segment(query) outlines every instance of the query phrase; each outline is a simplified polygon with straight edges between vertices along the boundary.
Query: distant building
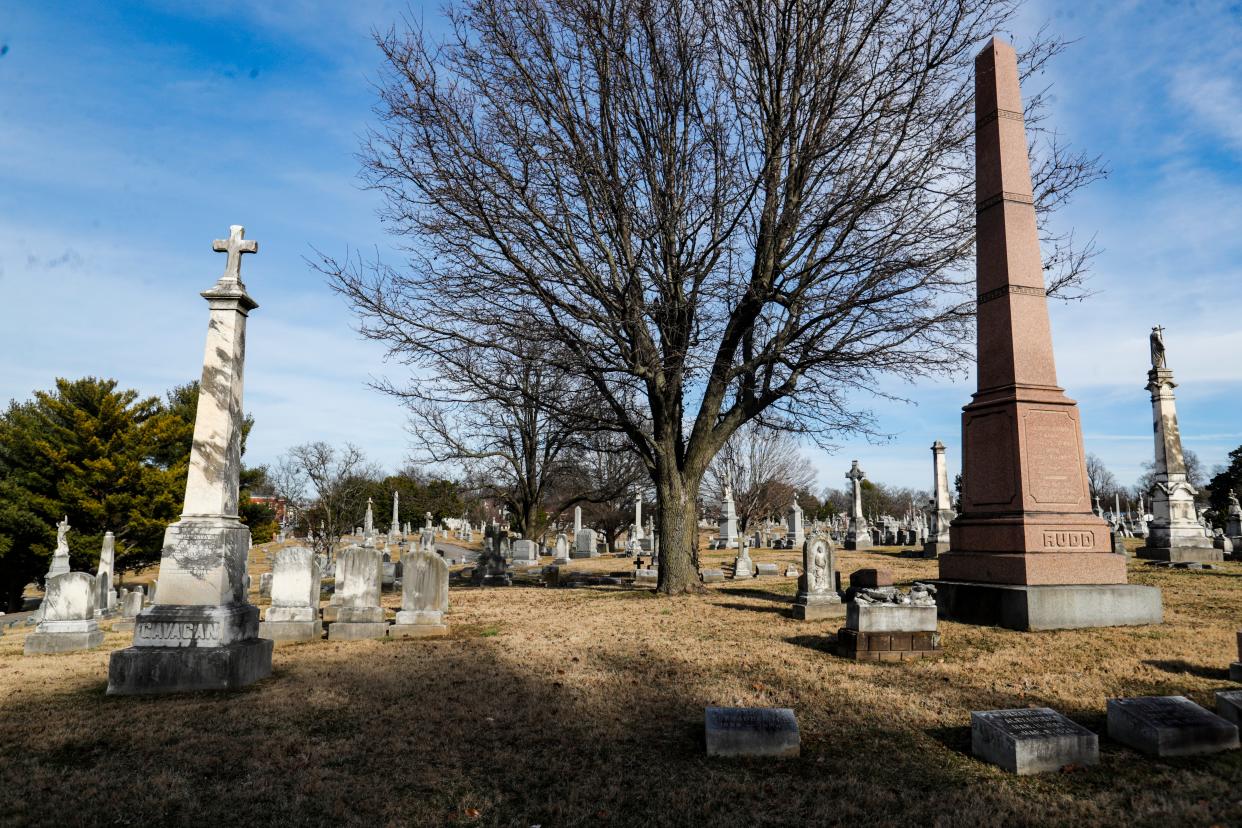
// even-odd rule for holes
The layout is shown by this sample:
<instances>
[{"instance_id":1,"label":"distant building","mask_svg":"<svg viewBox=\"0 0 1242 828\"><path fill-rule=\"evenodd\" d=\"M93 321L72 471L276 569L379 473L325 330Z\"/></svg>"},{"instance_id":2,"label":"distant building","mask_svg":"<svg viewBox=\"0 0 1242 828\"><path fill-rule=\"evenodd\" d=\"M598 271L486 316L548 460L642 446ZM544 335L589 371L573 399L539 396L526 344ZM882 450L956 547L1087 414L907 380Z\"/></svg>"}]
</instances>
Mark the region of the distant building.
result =
<instances>
[{"instance_id":1,"label":"distant building","mask_svg":"<svg viewBox=\"0 0 1242 828\"><path fill-rule=\"evenodd\" d=\"M251 495L249 499L250 503L257 503L266 505L274 511L277 523L281 525L285 524L287 501L283 498L272 495Z\"/></svg>"}]
</instances>

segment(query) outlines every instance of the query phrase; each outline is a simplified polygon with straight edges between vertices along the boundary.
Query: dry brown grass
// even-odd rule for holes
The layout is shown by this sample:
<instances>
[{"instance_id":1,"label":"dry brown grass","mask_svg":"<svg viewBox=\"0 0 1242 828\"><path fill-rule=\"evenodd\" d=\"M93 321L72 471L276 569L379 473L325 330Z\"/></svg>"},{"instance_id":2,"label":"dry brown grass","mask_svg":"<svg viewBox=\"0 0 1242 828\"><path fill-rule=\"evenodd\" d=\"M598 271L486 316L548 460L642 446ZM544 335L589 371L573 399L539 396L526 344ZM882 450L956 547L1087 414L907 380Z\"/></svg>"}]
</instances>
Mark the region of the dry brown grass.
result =
<instances>
[{"instance_id":1,"label":"dry brown grass","mask_svg":"<svg viewBox=\"0 0 1242 828\"><path fill-rule=\"evenodd\" d=\"M705 596L661 600L648 592L605 588L452 589L452 635L442 640L297 644L277 647L273 677L239 694L110 699L104 695L108 650L128 645L128 636L112 632L99 652L23 658L24 630L0 638L0 822L13 825L110 823L447 825L815 825L847 822L963 825L1064 824L1242 824L1242 752L1174 760L1150 760L1102 737L1100 766L1079 772L1016 779L969 757L969 710L1050 705L1102 734L1106 699L1123 695L1180 693L1211 707L1213 690L1225 687L1242 606L1242 563L1213 572L1157 572L1132 563L1130 580L1163 588L1167 621L1162 627L1031 633L942 624L944 657L920 663L864 664L840 660L826 650L835 622L797 622L786 614L796 585L786 578L713 586ZM708 760L702 748L702 709L708 704L789 706L797 710L804 753L796 761ZM902 582L935 576L936 563L880 553L839 555L844 573L865 566L890 567ZM576 561L574 568L626 570L628 560ZM796 553L758 552L756 560L795 561Z\"/></svg>"}]
</instances>

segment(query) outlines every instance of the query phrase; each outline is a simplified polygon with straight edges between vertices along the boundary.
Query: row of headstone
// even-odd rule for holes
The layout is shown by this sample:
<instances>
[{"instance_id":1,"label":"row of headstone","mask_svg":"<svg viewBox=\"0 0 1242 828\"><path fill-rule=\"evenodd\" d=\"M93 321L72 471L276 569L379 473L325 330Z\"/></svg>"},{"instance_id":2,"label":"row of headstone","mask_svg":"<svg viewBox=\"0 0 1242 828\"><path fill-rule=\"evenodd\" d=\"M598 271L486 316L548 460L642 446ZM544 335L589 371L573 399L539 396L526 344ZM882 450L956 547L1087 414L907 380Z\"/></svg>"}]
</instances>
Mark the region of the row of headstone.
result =
<instances>
[{"instance_id":1,"label":"row of headstone","mask_svg":"<svg viewBox=\"0 0 1242 828\"><path fill-rule=\"evenodd\" d=\"M1156 696L1110 699L1107 704L1107 731L1110 738L1147 755L1159 758L1212 753L1239 748L1239 717L1242 712L1242 690L1216 692L1217 713L1212 713L1183 696ZM1060 771L1069 766L1083 767L1098 764L1098 735L1054 710L1046 707L971 712L972 754L1011 773L1023 775Z\"/></svg>"}]
</instances>

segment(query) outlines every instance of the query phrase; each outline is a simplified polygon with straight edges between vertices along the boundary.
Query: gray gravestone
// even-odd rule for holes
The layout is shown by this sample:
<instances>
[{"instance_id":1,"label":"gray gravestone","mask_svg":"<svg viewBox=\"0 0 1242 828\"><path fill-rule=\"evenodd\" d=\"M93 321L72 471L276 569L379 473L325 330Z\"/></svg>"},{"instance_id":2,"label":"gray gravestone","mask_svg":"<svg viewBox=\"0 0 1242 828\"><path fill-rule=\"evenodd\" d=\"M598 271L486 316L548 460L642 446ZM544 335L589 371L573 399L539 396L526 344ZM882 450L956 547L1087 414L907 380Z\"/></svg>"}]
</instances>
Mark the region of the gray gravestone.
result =
<instances>
[{"instance_id":1,"label":"gray gravestone","mask_svg":"<svg viewBox=\"0 0 1242 828\"><path fill-rule=\"evenodd\" d=\"M700 571L701 576L704 583L719 583L725 581L724 570L717 568L707 568Z\"/></svg>"},{"instance_id":2,"label":"gray gravestone","mask_svg":"<svg viewBox=\"0 0 1242 828\"><path fill-rule=\"evenodd\" d=\"M734 708L706 707L705 712L705 730L706 748L708 756L752 756L797 757L800 751L800 740L797 720L791 708Z\"/></svg>"},{"instance_id":3,"label":"gray gravestone","mask_svg":"<svg viewBox=\"0 0 1242 828\"><path fill-rule=\"evenodd\" d=\"M403 595L402 610L396 614L396 623L387 631L390 637L423 637L444 635L449 630L442 617L448 609L449 591L449 567L442 557L432 552L417 550L404 561L403 576Z\"/></svg>"},{"instance_id":4,"label":"gray gravestone","mask_svg":"<svg viewBox=\"0 0 1242 828\"><path fill-rule=\"evenodd\" d=\"M1093 765L1098 763L1098 736L1049 707L975 712L971 712L972 752L975 757L1018 775L1025 775L1054 771L1069 765Z\"/></svg>"},{"instance_id":5,"label":"gray gravestone","mask_svg":"<svg viewBox=\"0 0 1242 828\"><path fill-rule=\"evenodd\" d=\"M329 640L344 639L384 638L386 634L387 623L381 606L382 572L381 552L373 548L353 546L342 551L338 557L334 591L328 607L324 610L323 619L328 625Z\"/></svg>"},{"instance_id":6,"label":"gray gravestone","mask_svg":"<svg viewBox=\"0 0 1242 828\"><path fill-rule=\"evenodd\" d=\"M1217 714L1236 725L1242 725L1242 690L1230 690L1228 691L1217 691L1215 697Z\"/></svg>"},{"instance_id":7,"label":"gray gravestone","mask_svg":"<svg viewBox=\"0 0 1242 828\"><path fill-rule=\"evenodd\" d=\"M1183 696L1151 696L1108 700L1107 710L1108 733L1110 737L1144 753L1159 757L1189 755L1222 751L1239 747L1238 726L1206 710Z\"/></svg>"}]
</instances>

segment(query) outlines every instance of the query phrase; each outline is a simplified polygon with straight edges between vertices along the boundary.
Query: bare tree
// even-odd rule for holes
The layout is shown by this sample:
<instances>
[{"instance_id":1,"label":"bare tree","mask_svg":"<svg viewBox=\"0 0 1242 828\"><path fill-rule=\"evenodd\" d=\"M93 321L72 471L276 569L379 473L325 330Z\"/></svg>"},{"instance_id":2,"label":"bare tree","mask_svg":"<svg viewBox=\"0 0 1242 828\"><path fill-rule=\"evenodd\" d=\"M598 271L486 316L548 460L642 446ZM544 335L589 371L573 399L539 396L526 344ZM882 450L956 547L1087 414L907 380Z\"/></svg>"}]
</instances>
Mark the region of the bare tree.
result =
<instances>
[{"instance_id":1,"label":"bare tree","mask_svg":"<svg viewBox=\"0 0 1242 828\"><path fill-rule=\"evenodd\" d=\"M1086 466L1089 489L1093 497L1098 498L1103 502L1109 502L1120 489L1115 476L1098 456L1089 452L1086 457Z\"/></svg>"},{"instance_id":2,"label":"bare tree","mask_svg":"<svg viewBox=\"0 0 1242 828\"><path fill-rule=\"evenodd\" d=\"M816 471L810 460L802 454L796 437L788 432L766 428L752 422L741 428L729 438L708 467L705 481L710 493L722 500L725 484L731 485L740 527L746 530L752 520L783 514L797 492L807 493L816 483Z\"/></svg>"},{"instance_id":3,"label":"bare tree","mask_svg":"<svg viewBox=\"0 0 1242 828\"><path fill-rule=\"evenodd\" d=\"M322 529L315 524L310 527L315 533L315 550L331 557L340 536L362 516L360 508L362 494L380 475L378 467L368 462L362 450L349 442L338 449L325 442L317 441L292 447L276 466L298 470L290 474L300 475L309 482L314 497L305 513L310 521L322 521Z\"/></svg>"},{"instance_id":4,"label":"bare tree","mask_svg":"<svg viewBox=\"0 0 1242 828\"><path fill-rule=\"evenodd\" d=\"M384 123L363 148L368 182L386 196L388 227L408 238L409 267L323 258L319 266L360 316L363 334L385 341L414 368L466 365L478 348L517 355L533 345L541 357L589 386L606 402L595 427L626 434L640 456L656 491L663 554L659 589L667 594L698 588L696 509L703 474L728 437L751 420L824 439L874 428L872 417L849 402L851 391L873 393L880 374L908 378L955 372L971 358L973 308L973 52L1016 13L1017 0L548 0L463 0L450 11L451 33L440 43L421 31L392 30L376 38L387 61L380 114ZM1098 165L1046 142L1036 157L1037 209L1044 216L1100 172ZM1060 51L1061 43L1042 37L1022 55L1028 74ZM1083 259L1067 253L1058 260L1071 271L1060 287L1075 284ZM563 401L549 397L541 403L556 417Z\"/></svg>"},{"instance_id":5,"label":"bare tree","mask_svg":"<svg viewBox=\"0 0 1242 828\"><path fill-rule=\"evenodd\" d=\"M648 484L648 476L640 458L623 435L602 432L576 440L563 466L563 473L551 488L549 511L559 515L577 505L582 505L584 522L603 533L609 549L613 548L619 535L632 522L634 496Z\"/></svg>"},{"instance_id":6,"label":"bare tree","mask_svg":"<svg viewBox=\"0 0 1242 828\"><path fill-rule=\"evenodd\" d=\"M479 494L501 500L511 513L514 530L530 538L540 529L540 512L548 485L561 472L562 456L575 435L576 425L550 413L545 400L580 397L565 376L535 350L514 342L511 351L478 347L452 350L436 360L434 379L420 379L401 388L387 381L379 383L379 388L404 400L410 416L410 431L415 443L416 459L437 463L459 463L479 486ZM569 412L575 409L569 400L557 404Z\"/></svg>"}]
</instances>

